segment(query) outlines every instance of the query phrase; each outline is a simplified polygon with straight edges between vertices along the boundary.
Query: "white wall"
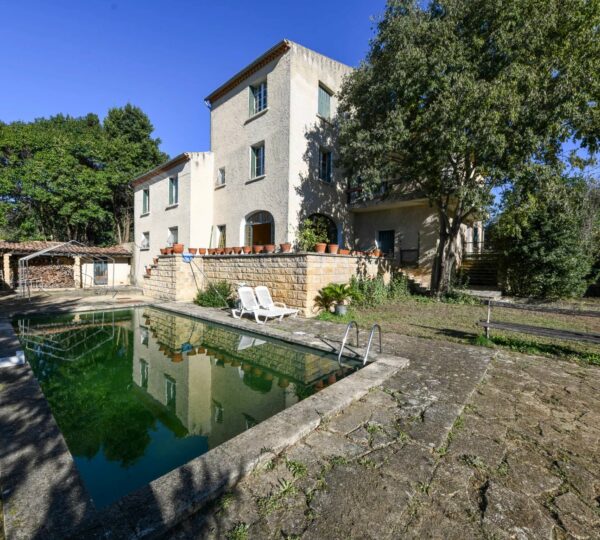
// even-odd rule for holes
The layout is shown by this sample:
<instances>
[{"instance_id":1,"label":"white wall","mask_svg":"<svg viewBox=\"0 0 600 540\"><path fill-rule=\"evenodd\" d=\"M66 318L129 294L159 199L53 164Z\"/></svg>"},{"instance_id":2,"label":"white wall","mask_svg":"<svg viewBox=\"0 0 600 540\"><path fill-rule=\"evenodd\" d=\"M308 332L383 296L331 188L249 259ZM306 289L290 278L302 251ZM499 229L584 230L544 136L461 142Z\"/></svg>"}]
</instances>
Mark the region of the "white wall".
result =
<instances>
[{"instance_id":1,"label":"white wall","mask_svg":"<svg viewBox=\"0 0 600 540\"><path fill-rule=\"evenodd\" d=\"M352 234L352 215L348 212L345 180L341 170L337 165L339 161L334 133L334 124L337 111L338 98L334 95L331 102L331 123L318 117L318 89L320 83L336 94L340 89L345 76L351 72L353 68L293 43L289 54L291 58L291 97L290 116L289 221L290 239L295 239L299 223L304 218L314 213L324 214L332 218L338 227L338 243L350 245ZM331 184L324 182L318 178L319 156L320 147L333 150L333 180Z\"/></svg>"},{"instance_id":2,"label":"white wall","mask_svg":"<svg viewBox=\"0 0 600 540\"><path fill-rule=\"evenodd\" d=\"M114 268L114 286L120 286L129 285L131 278L131 266L128 258L115 258L114 264L111 262L107 262L108 272L108 281L107 286L113 286L113 266ZM94 263L85 261L81 263L81 284L83 288L93 287L94 267Z\"/></svg>"},{"instance_id":3,"label":"white wall","mask_svg":"<svg viewBox=\"0 0 600 540\"><path fill-rule=\"evenodd\" d=\"M216 183L218 170L224 166L226 170L226 186L214 188L214 225L226 225L228 246L244 246L243 224L246 216L256 211L267 210L273 215L275 228L275 243L282 243L287 239L289 169L288 165L289 133L290 54L284 54L255 73L212 104L211 112L211 149L215 156L213 183ZM267 109L249 119L249 87L267 78ZM265 144L265 177L259 180L250 181L250 147L262 140Z\"/></svg>"}]
</instances>

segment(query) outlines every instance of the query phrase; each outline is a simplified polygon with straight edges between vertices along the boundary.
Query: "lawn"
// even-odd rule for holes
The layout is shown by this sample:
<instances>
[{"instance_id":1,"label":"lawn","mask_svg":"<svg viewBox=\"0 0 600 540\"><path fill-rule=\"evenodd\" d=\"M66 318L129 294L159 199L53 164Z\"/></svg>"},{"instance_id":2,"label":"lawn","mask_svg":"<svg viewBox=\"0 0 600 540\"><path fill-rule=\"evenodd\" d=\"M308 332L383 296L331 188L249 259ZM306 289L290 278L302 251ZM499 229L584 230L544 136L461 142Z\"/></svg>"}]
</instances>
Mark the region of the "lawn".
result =
<instances>
[{"instance_id":1,"label":"lawn","mask_svg":"<svg viewBox=\"0 0 600 540\"><path fill-rule=\"evenodd\" d=\"M476 324L487 316L487 307L481 304L473 305L457 303L440 302L427 297L415 296L408 297L371 308L351 308L346 316L340 317L330 314L321 314L319 318L340 322L345 322L354 319L362 326L369 326L375 323L381 324L383 331L406 335L487 346L508 348L522 352L574 359L600 365L600 348L593 344L587 344L565 340L559 340L513 332L492 331L490 340L486 340L483 328ZM592 317L552 314L502 308L493 308L492 320L511 322L555 328L600 333L600 303L596 301L583 305L579 303L572 305L564 302L560 303L560 308L571 307L577 309L598 310L599 317Z\"/></svg>"}]
</instances>

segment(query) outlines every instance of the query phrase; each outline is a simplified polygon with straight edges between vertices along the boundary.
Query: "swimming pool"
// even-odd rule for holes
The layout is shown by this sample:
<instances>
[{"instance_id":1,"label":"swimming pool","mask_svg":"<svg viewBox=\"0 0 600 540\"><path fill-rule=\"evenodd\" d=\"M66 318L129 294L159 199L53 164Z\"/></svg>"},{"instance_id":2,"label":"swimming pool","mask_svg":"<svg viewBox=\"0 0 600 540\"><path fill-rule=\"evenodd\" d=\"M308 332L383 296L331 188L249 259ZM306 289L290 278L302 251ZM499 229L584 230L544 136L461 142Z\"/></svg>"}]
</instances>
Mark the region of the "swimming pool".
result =
<instances>
[{"instance_id":1,"label":"swimming pool","mask_svg":"<svg viewBox=\"0 0 600 540\"><path fill-rule=\"evenodd\" d=\"M358 369L358 364L339 365L334 357L318 351L151 308L87 313L45 317L21 318L15 321L16 331L84 482L97 507L101 508L215 447Z\"/></svg>"}]
</instances>

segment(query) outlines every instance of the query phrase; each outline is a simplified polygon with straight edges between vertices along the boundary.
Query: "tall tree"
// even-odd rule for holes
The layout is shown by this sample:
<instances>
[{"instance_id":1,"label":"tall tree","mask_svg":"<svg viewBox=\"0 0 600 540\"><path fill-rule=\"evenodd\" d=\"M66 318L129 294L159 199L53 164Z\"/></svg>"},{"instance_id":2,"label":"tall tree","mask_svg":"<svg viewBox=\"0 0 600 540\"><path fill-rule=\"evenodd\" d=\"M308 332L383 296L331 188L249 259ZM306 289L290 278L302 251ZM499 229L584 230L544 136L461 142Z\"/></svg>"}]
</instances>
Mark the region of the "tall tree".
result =
<instances>
[{"instance_id":1,"label":"tall tree","mask_svg":"<svg viewBox=\"0 0 600 540\"><path fill-rule=\"evenodd\" d=\"M399 184L400 188L416 189L424 193L438 213L439 239L432 275L432 290L439 293L448 289L457 258L456 247L461 225L490 204L492 190L515 176L535 158L551 163L559 160L562 144L570 139L596 153L600 134L598 99L600 95L600 2L593 0L435 0L423 8L414 0L389 0L366 60L347 80L340 97L340 137L342 162L351 178L359 178L365 193L373 193L383 181Z\"/></svg>"},{"instance_id":2,"label":"tall tree","mask_svg":"<svg viewBox=\"0 0 600 540\"><path fill-rule=\"evenodd\" d=\"M0 223L4 236L17 240L36 239L77 240L98 244L128 241L131 225L132 195L129 183L134 176L164 161L168 157L159 150L160 140L151 138L152 126L146 115L138 108L128 105L123 108L110 110L103 125L94 113L78 118L60 115L27 123L0 124Z\"/></svg>"}]
</instances>

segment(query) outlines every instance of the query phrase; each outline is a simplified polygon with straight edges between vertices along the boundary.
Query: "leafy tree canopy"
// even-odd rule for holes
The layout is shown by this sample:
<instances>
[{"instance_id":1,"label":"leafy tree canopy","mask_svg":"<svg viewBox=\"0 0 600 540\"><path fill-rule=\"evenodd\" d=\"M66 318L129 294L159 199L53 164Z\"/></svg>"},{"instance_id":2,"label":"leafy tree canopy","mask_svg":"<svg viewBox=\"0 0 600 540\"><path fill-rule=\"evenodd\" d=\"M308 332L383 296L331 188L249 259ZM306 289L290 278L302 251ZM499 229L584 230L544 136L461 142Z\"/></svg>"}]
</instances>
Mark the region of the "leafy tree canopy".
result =
<instances>
[{"instance_id":1,"label":"leafy tree canopy","mask_svg":"<svg viewBox=\"0 0 600 540\"><path fill-rule=\"evenodd\" d=\"M558 167L533 164L521 171L510 189L505 191L502 203L503 211L490 229L491 240L499 252L505 289L512 294L519 296L550 298L582 295L585 291L590 277L590 272L598 246L597 242L599 229L597 197L593 195L594 186L581 177L569 177Z\"/></svg>"},{"instance_id":2,"label":"leafy tree canopy","mask_svg":"<svg viewBox=\"0 0 600 540\"><path fill-rule=\"evenodd\" d=\"M122 108L111 109L102 124L95 114L77 118L61 115L29 122L0 123L0 225L3 237L14 240L40 239L67 240L73 239L96 244L105 244L128 241L132 222L132 192L129 183L135 176L165 161L168 156L159 150L160 140L151 137L153 126L142 110L129 104Z\"/></svg>"},{"instance_id":3,"label":"leafy tree canopy","mask_svg":"<svg viewBox=\"0 0 600 540\"><path fill-rule=\"evenodd\" d=\"M490 203L492 189L513 179L535 159L553 164L560 160L563 142L573 141L593 153L598 150L600 123L598 100L600 93L600 1L591 0L436 0L423 8L414 0L389 0L365 61L347 80L341 94L340 140L342 161L351 178L360 178L364 191L373 193L382 182L395 182L403 188L422 191L439 215L439 240L432 280L433 291L448 290L456 255L455 251L461 225L479 214Z\"/></svg>"}]
</instances>

